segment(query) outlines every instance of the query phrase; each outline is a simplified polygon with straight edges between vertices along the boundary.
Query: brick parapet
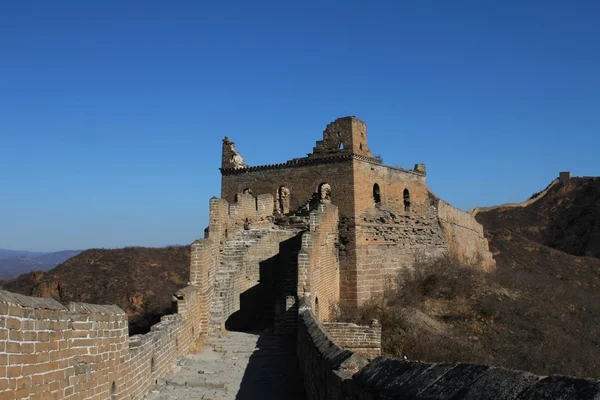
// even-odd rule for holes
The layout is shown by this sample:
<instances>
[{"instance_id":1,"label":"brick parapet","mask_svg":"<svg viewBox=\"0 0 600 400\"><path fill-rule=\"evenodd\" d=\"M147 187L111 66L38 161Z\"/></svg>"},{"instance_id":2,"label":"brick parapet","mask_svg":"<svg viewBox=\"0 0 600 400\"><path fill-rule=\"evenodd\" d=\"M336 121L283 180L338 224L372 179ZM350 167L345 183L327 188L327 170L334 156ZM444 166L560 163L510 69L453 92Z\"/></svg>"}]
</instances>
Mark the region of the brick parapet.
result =
<instances>
[{"instance_id":1,"label":"brick parapet","mask_svg":"<svg viewBox=\"0 0 600 400\"><path fill-rule=\"evenodd\" d=\"M330 322L323 322L322 326L333 342L340 346L350 350L358 354L367 359L372 359L381 355L381 325L375 321L369 326L363 326L352 323Z\"/></svg>"},{"instance_id":2,"label":"brick parapet","mask_svg":"<svg viewBox=\"0 0 600 400\"><path fill-rule=\"evenodd\" d=\"M142 399L154 385L156 380L168 372L177 360L187 352L191 344L201 333L197 310L202 301L196 287L189 287L178 292L177 307L181 314L164 316L158 324L154 325L148 334L128 337L127 315L118 306L74 303L65 306L52 299L36 298L0 291L0 399L33 399L44 398L77 399Z\"/></svg>"}]
</instances>

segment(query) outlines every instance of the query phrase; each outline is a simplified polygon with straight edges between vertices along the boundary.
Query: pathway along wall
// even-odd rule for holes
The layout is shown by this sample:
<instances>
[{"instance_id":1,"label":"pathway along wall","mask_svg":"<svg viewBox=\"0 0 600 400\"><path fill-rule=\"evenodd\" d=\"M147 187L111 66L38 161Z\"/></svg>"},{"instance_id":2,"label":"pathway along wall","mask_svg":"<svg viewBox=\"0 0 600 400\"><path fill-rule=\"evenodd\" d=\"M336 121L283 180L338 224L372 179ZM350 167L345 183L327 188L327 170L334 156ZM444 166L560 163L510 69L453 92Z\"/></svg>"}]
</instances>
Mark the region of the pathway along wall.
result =
<instances>
[{"instance_id":1,"label":"pathway along wall","mask_svg":"<svg viewBox=\"0 0 600 400\"><path fill-rule=\"evenodd\" d=\"M52 299L34 298L0 290L0 399L128 399L141 399L151 390L157 379L167 373L178 359L187 353L192 343L201 333L199 314L201 299L196 288L189 286L176 293L178 314L164 316L147 334L128 337L127 315L118 306L71 303L66 307Z\"/></svg>"},{"instance_id":2,"label":"pathway along wall","mask_svg":"<svg viewBox=\"0 0 600 400\"><path fill-rule=\"evenodd\" d=\"M313 315L308 298L300 300L297 350L299 367L303 377L307 399L329 400L333 399L362 400L387 399L509 399L600 399L600 381L560 376L541 377L525 372L474 364L458 363L433 364L407 360L398 360L385 357L378 357L369 363L358 355L334 343L321 324Z\"/></svg>"}]
</instances>

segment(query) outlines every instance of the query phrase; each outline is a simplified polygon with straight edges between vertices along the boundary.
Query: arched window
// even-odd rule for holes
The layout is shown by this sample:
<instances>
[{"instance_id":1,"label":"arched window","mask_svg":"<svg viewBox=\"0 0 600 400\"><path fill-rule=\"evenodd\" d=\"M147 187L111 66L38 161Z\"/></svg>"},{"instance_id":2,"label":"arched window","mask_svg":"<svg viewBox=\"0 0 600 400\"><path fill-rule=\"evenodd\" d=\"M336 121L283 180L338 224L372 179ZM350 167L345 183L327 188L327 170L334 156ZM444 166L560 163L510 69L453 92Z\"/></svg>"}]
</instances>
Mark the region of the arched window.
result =
<instances>
[{"instance_id":1,"label":"arched window","mask_svg":"<svg viewBox=\"0 0 600 400\"><path fill-rule=\"evenodd\" d=\"M315 299L314 315L318 320L319 318L319 301L317 296Z\"/></svg>"},{"instance_id":2,"label":"arched window","mask_svg":"<svg viewBox=\"0 0 600 400\"><path fill-rule=\"evenodd\" d=\"M410 199L410 195L409 190L405 188L403 193L404 207L405 211L409 211L410 209L411 202Z\"/></svg>"},{"instance_id":3,"label":"arched window","mask_svg":"<svg viewBox=\"0 0 600 400\"><path fill-rule=\"evenodd\" d=\"M279 212L283 214L287 214L291 211L289 210L290 206L290 190L285 186L281 186L278 191L278 200Z\"/></svg>"},{"instance_id":4,"label":"arched window","mask_svg":"<svg viewBox=\"0 0 600 400\"><path fill-rule=\"evenodd\" d=\"M339 149L342 150L344 149L344 146L342 142L339 142Z\"/></svg>"},{"instance_id":5,"label":"arched window","mask_svg":"<svg viewBox=\"0 0 600 400\"><path fill-rule=\"evenodd\" d=\"M331 203L331 193L332 195L331 186L327 183L322 183L319 187L318 192L319 198L319 202L324 203Z\"/></svg>"},{"instance_id":6,"label":"arched window","mask_svg":"<svg viewBox=\"0 0 600 400\"><path fill-rule=\"evenodd\" d=\"M111 387L111 400L115 400L117 398L116 394L117 388L116 389L116 384L113 380Z\"/></svg>"},{"instance_id":7,"label":"arched window","mask_svg":"<svg viewBox=\"0 0 600 400\"><path fill-rule=\"evenodd\" d=\"M373 187L373 199L375 204L380 204L381 202L381 197L380 188L378 184L376 182Z\"/></svg>"},{"instance_id":8,"label":"arched window","mask_svg":"<svg viewBox=\"0 0 600 400\"><path fill-rule=\"evenodd\" d=\"M156 370L156 366L155 359L153 356L151 359L151 372L155 372Z\"/></svg>"}]
</instances>

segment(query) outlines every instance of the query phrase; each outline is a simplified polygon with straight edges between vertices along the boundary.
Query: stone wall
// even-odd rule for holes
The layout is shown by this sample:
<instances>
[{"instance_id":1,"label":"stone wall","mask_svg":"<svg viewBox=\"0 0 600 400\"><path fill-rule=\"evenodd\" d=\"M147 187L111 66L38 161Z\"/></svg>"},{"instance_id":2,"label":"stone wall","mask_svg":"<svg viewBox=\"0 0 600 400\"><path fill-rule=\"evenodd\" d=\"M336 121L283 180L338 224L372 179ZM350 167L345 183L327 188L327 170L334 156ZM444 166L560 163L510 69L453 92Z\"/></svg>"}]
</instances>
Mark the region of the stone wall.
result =
<instances>
[{"instance_id":1,"label":"stone wall","mask_svg":"<svg viewBox=\"0 0 600 400\"><path fill-rule=\"evenodd\" d=\"M484 237L483 226L476 221L473 215L458 209L439 199L438 208L438 218L444 234L445 239L451 254L468 263L474 263L483 268L489 270L495 268L495 262L489 249L488 240Z\"/></svg>"},{"instance_id":2,"label":"stone wall","mask_svg":"<svg viewBox=\"0 0 600 400\"><path fill-rule=\"evenodd\" d=\"M340 269L338 255L338 208L331 204L321 203L317 210L313 210L310 215L309 229L302 235L302 247L298 256L298 297L309 293L313 302L312 306L320 320L326 321L330 319L335 308L338 304L340 297Z\"/></svg>"},{"instance_id":3,"label":"stone wall","mask_svg":"<svg viewBox=\"0 0 600 400\"><path fill-rule=\"evenodd\" d=\"M291 162L272 166L264 166L239 170L231 170L223 173L222 180L221 197L230 202L234 202L236 197L248 188L253 194L270 195L273 203L278 197L279 189L284 186L289 190L289 210L294 211L306 205L312 197L318 193L320 184L327 183L331 186L331 202L337 205L340 209L340 213L351 215L354 211L352 176L353 175L352 158L348 156L323 160L318 160L305 164Z\"/></svg>"},{"instance_id":4,"label":"stone wall","mask_svg":"<svg viewBox=\"0 0 600 400\"><path fill-rule=\"evenodd\" d=\"M362 189L356 193L356 207L358 216L355 221L356 275L357 286L355 299L351 299L350 304L360 304L373 297L382 295L386 289L393 289L398 271L412 265L416 259L424 257L437 257L447 252L448 248L438 222L435 202L427 189L424 173L374 164L362 161L357 161L354 168L356 185ZM379 198L375 199L375 186L378 190Z\"/></svg>"},{"instance_id":5,"label":"stone wall","mask_svg":"<svg viewBox=\"0 0 600 400\"><path fill-rule=\"evenodd\" d=\"M368 326L363 326L352 323L323 322L322 326L327 334L333 342L342 347L350 350L367 359L372 359L381 355L381 325L375 320Z\"/></svg>"},{"instance_id":6,"label":"stone wall","mask_svg":"<svg viewBox=\"0 0 600 400\"><path fill-rule=\"evenodd\" d=\"M299 369L303 379L307 400L319 400L356 399L358 390L352 376L367 364L366 360L349 350L341 347L332 341L315 318L311 310L309 298L301 298L299 308L299 319L297 337L297 353Z\"/></svg>"},{"instance_id":7,"label":"stone wall","mask_svg":"<svg viewBox=\"0 0 600 400\"><path fill-rule=\"evenodd\" d=\"M36 298L0 291L0 399L140 399L154 386L156 379L168 372L177 360L187 352L191 344L201 333L197 311L202 300L194 287L188 287L177 293L177 314L165 316L148 334L128 337L127 316L118 307L75 303L64 306L52 299Z\"/></svg>"},{"instance_id":8,"label":"stone wall","mask_svg":"<svg viewBox=\"0 0 600 400\"><path fill-rule=\"evenodd\" d=\"M432 364L409 360L401 360L379 357L369 362L352 351L343 348L333 341L313 315L309 299L303 299L300 304L297 349L299 368L302 374L308 400L342 399L351 400L398 399L408 398L417 400L434 399L442 400L457 399L518 399L522 400L545 399L600 399L600 381L560 376L541 377L525 372L474 364L456 363Z\"/></svg>"}]
</instances>

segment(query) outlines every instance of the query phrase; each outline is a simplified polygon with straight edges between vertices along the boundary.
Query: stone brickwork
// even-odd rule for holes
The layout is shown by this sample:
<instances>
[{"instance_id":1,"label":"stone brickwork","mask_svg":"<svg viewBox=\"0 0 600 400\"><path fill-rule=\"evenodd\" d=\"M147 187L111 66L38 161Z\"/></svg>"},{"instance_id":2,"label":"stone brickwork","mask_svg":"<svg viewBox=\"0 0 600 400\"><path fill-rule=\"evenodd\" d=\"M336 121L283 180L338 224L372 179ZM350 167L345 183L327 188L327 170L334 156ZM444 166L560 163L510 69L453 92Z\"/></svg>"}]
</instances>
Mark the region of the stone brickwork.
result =
<instances>
[{"instance_id":1,"label":"stone brickwork","mask_svg":"<svg viewBox=\"0 0 600 400\"><path fill-rule=\"evenodd\" d=\"M375 320L368 326L363 326L352 323L326 322L322 322L322 327L333 342L342 347L350 350L367 359L373 359L381 354L381 325Z\"/></svg>"},{"instance_id":2,"label":"stone brickwork","mask_svg":"<svg viewBox=\"0 0 600 400\"><path fill-rule=\"evenodd\" d=\"M438 203L438 211L437 215L444 234L445 239L451 254L468 263L476 263L485 269L489 270L495 267L495 262L489 250L488 240L484 237L483 226L476 221L473 215L458 209L441 200Z\"/></svg>"},{"instance_id":3,"label":"stone brickwork","mask_svg":"<svg viewBox=\"0 0 600 400\"><path fill-rule=\"evenodd\" d=\"M0 399L142 399L155 384L156 379L168 372L179 357L186 353L193 340L201 333L197 314L198 305L201 301L195 288L189 286L177 294L177 314L166 316L148 334L128 337L127 316L118 307L75 303L64 306L52 299L41 299L0 291Z\"/></svg>"},{"instance_id":4,"label":"stone brickwork","mask_svg":"<svg viewBox=\"0 0 600 400\"><path fill-rule=\"evenodd\" d=\"M309 294L313 303L313 307L320 320L326 321L330 319L334 310L340 300L340 272L338 254L338 208L331 204L322 203L317 210L313 210L310 215L309 229L302 235L302 247L298 256L298 295L301 296Z\"/></svg>"}]
</instances>

